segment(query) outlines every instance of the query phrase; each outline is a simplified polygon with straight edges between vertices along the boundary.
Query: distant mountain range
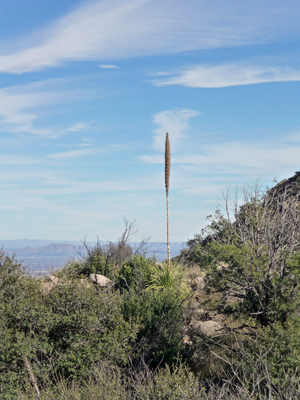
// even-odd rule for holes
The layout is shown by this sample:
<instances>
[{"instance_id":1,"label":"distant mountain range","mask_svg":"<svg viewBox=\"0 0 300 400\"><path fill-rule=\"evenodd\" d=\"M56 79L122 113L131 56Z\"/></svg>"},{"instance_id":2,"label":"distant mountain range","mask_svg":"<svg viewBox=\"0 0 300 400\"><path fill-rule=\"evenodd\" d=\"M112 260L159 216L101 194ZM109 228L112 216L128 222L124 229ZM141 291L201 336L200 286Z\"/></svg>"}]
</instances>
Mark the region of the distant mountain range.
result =
<instances>
[{"instance_id":1,"label":"distant mountain range","mask_svg":"<svg viewBox=\"0 0 300 400\"><path fill-rule=\"evenodd\" d=\"M18 240L0 240L0 247L2 247L2 245L5 250L12 249L16 249L30 247L41 247L49 245L54 243L61 244L82 245L82 242L78 241L58 241L50 240L28 239L20 239ZM96 242L91 242L92 245Z\"/></svg>"},{"instance_id":2,"label":"distant mountain range","mask_svg":"<svg viewBox=\"0 0 300 400\"><path fill-rule=\"evenodd\" d=\"M21 255L38 255L42 256L51 255L62 255L69 256L75 255L83 251L83 246L68 244L52 243L47 245L39 247L33 247L27 246L23 248L12 248L8 249L8 253L14 253Z\"/></svg>"},{"instance_id":3,"label":"distant mountain range","mask_svg":"<svg viewBox=\"0 0 300 400\"><path fill-rule=\"evenodd\" d=\"M17 258L27 266L28 270L34 273L38 272L42 273L46 272L50 269L55 269L64 265L68 259L75 258L79 258L80 254L85 255L85 250L83 244L80 242L56 242L45 240L35 240L24 239L20 240L0 240L0 246L11 255L15 253ZM147 253L150 255L155 254L158 260L162 260L167 258L167 247L165 242L147 242ZM172 242L170 245L170 249L171 257L178 255L181 249L185 247L185 243L179 242ZM134 248L138 247L139 243L135 242L131 242L130 245ZM89 245L92 246L96 244L96 242L90 242Z\"/></svg>"}]
</instances>

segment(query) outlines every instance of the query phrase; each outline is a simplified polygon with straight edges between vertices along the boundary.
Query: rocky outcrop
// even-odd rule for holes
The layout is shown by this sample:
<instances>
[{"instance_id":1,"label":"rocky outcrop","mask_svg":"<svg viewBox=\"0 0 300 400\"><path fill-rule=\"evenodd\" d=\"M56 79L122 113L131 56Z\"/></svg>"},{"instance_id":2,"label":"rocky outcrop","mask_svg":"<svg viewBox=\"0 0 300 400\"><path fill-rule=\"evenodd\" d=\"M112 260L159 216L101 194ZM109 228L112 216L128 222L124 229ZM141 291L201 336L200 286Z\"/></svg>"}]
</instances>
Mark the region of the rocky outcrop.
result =
<instances>
[{"instance_id":1,"label":"rocky outcrop","mask_svg":"<svg viewBox=\"0 0 300 400\"><path fill-rule=\"evenodd\" d=\"M212 337L219 335L226 326L226 316L222 314L217 314L217 312L204 308L203 304L207 298L207 294L205 291L206 284L205 283L205 274L200 271L198 276L194 276L190 281L190 286L194 293L192 298L189 303L187 311L185 315L186 321L185 335L183 339L184 344L189 345L193 345L193 337L201 335ZM221 271L229 267L226 263L220 263L217 270Z\"/></svg>"},{"instance_id":2,"label":"rocky outcrop","mask_svg":"<svg viewBox=\"0 0 300 400\"><path fill-rule=\"evenodd\" d=\"M102 287L108 288L113 286L113 282L109 279L103 275L97 274L91 274L90 273L89 278L95 285Z\"/></svg>"}]
</instances>

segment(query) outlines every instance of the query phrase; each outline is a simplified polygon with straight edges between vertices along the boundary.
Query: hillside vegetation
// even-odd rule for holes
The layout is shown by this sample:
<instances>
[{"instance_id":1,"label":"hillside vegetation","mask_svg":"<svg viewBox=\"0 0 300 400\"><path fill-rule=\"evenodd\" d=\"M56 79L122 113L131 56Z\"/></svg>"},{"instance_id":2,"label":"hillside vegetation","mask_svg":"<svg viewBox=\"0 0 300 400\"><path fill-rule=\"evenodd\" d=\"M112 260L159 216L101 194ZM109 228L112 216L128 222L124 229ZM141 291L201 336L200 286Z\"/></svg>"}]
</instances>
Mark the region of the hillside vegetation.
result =
<instances>
[{"instance_id":1,"label":"hillside vegetation","mask_svg":"<svg viewBox=\"0 0 300 400\"><path fill-rule=\"evenodd\" d=\"M300 399L300 326L300 252L299 173L264 193L257 186L244 190L244 200L242 204L224 197L224 215L219 211L211 217L208 227L189 241L178 259L158 265L154 257L146 257L142 246L134 252L129 245L130 226L127 226L119 242L102 247L100 243L91 248L86 244L86 255L80 260L71 260L51 278L38 279L28 275L16 259L0 250L0 399L83 399L131 400L274 399Z\"/></svg>"}]
</instances>

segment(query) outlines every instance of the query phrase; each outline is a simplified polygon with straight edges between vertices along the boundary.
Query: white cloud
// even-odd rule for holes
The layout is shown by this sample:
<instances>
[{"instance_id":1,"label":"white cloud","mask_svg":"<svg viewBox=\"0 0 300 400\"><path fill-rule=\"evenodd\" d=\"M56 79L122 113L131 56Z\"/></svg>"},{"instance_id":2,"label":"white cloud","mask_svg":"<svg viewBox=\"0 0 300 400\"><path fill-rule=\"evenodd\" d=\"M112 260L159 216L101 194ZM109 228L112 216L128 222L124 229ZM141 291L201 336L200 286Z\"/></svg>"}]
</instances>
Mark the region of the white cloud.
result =
<instances>
[{"instance_id":1,"label":"white cloud","mask_svg":"<svg viewBox=\"0 0 300 400\"><path fill-rule=\"evenodd\" d=\"M68 81L58 80L52 79L21 86L16 86L0 89L0 129L9 132L24 132L43 137L50 137L54 138L63 133L63 130L57 130L47 127L38 127L36 126L41 114L41 110L45 111L45 106L67 103L75 100L89 97L90 93L86 90L70 88L72 84L72 80ZM87 125L80 123L70 127L69 130L74 131L84 130Z\"/></svg>"},{"instance_id":2,"label":"white cloud","mask_svg":"<svg viewBox=\"0 0 300 400\"><path fill-rule=\"evenodd\" d=\"M272 0L254 0L247 2L236 0L188 0L184 2L180 0L94 0L86 3L39 32L34 32L27 38L20 40L19 45L15 43L13 48L20 48L12 53L8 44L1 43L0 72L22 73L60 65L67 60L109 60L146 55L161 54L199 49L234 46L246 44L268 42L278 38L299 37L299 0Z\"/></svg>"},{"instance_id":3,"label":"white cloud","mask_svg":"<svg viewBox=\"0 0 300 400\"><path fill-rule=\"evenodd\" d=\"M90 125L86 124L80 122L78 123L73 125L67 129L68 131L73 132L84 131L88 129Z\"/></svg>"},{"instance_id":4,"label":"white cloud","mask_svg":"<svg viewBox=\"0 0 300 400\"><path fill-rule=\"evenodd\" d=\"M186 136L185 132L189 129L189 119L197 116L201 114L197 111L188 109L182 109L180 110L174 110L164 111L159 113L154 116L154 123L159 126L153 131L154 135L153 146L154 149L161 152L164 151L165 141L165 137L167 131L169 134L171 145L171 150L176 152L182 141Z\"/></svg>"},{"instance_id":5,"label":"white cloud","mask_svg":"<svg viewBox=\"0 0 300 400\"><path fill-rule=\"evenodd\" d=\"M90 148L83 148L85 149L81 149L73 150L65 152L50 154L48 156L49 158L60 159L64 159L74 157L78 157L90 155L100 153L101 151L100 149Z\"/></svg>"},{"instance_id":6,"label":"white cloud","mask_svg":"<svg viewBox=\"0 0 300 400\"><path fill-rule=\"evenodd\" d=\"M39 163L39 160L35 158L31 157L22 156L10 155L5 155L1 154L0 157L0 165L29 165Z\"/></svg>"},{"instance_id":7,"label":"white cloud","mask_svg":"<svg viewBox=\"0 0 300 400\"><path fill-rule=\"evenodd\" d=\"M202 145L198 150L196 145L195 145L183 154L173 155L171 164L181 166L187 165L195 168L189 168L189 173L193 176L198 170L203 174L208 174L211 176L215 173L219 174L220 180L226 176L235 174L246 177L264 175L272 179L276 175L281 175L283 170L293 170L299 163L300 144L291 143L289 138L283 141L264 142L262 141L251 142L243 141L231 142L208 145ZM140 160L148 163L159 164L163 163L165 159L160 155L143 155Z\"/></svg>"},{"instance_id":8,"label":"white cloud","mask_svg":"<svg viewBox=\"0 0 300 400\"><path fill-rule=\"evenodd\" d=\"M174 85L178 85L190 87L207 88L216 88L232 86L256 84L270 82L296 81L300 81L300 68L299 70L288 68L240 64L227 64L218 66L201 65L188 67L179 72L174 74L170 73L167 75L174 75L165 79L153 81L156 86Z\"/></svg>"},{"instance_id":9,"label":"white cloud","mask_svg":"<svg viewBox=\"0 0 300 400\"><path fill-rule=\"evenodd\" d=\"M113 143L105 145L100 148L91 147L93 144L91 140L85 140L86 142L79 145L82 148L64 152L49 154L47 158L58 159L67 159L75 157L80 157L85 156L102 153L110 153L121 152L130 149L130 146L127 144L117 143L119 144L113 144Z\"/></svg>"},{"instance_id":10,"label":"white cloud","mask_svg":"<svg viewBox=\"0 0 300 400\"><path fill-rule=\"evenodd\" d=\"M99 65L100 68L105 69L119 69L119 67L114 65L104 64Z\"/></svg>"},{"instance_id":11,"label":"white cloud","mask_svg":"<svg viewBox=\"0 0 300 400\"><path fill-rule=\"evenodd\" d=\"M54 101L53 93L39 93L31 91L29 87L20 87L16 88L12 87L13 88L1 89L0 92L0 126L4 127L8 130L15 132L26 132L42 136L56 136L55 132L48 128L34 128L34 121L38 119L38 115L29 110L38 106L49 104Z\"/></svg>"}]
</instances>

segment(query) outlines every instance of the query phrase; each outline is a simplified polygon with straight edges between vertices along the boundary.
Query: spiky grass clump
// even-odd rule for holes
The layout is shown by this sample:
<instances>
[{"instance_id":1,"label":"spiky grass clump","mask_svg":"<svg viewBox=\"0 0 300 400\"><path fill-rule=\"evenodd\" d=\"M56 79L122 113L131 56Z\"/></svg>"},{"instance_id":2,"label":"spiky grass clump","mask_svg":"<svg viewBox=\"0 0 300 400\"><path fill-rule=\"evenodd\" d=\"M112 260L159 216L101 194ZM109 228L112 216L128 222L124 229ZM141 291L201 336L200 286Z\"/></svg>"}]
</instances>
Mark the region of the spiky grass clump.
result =
<instances>
[{"instance_id":1,"label":"spiky grass clump","mask_svg":"<svg viewBox=\"0 0 300 400\"><path fill-rule=\"evenodd\" d=\"M149 270L149 277L148 286L147 290L161 290L165 289L178 290L184 294L188 294L188 289L186 281L184 277L184 272L180 264L170 264L167 262L163 262L165 263L152 265Z\"/></svg>"}]
</instances>

